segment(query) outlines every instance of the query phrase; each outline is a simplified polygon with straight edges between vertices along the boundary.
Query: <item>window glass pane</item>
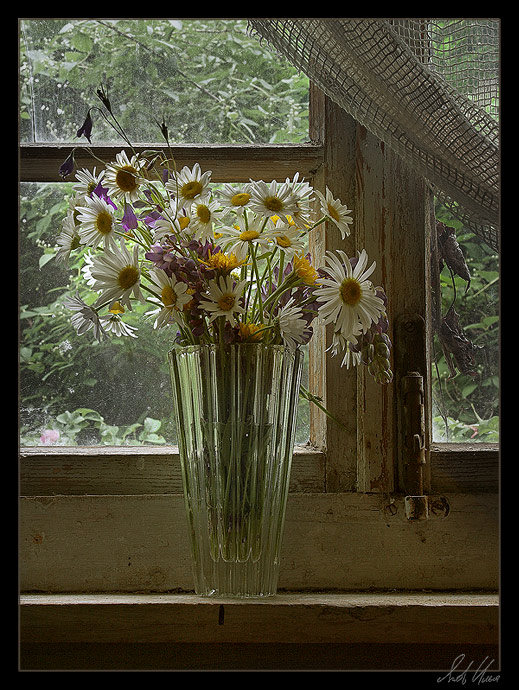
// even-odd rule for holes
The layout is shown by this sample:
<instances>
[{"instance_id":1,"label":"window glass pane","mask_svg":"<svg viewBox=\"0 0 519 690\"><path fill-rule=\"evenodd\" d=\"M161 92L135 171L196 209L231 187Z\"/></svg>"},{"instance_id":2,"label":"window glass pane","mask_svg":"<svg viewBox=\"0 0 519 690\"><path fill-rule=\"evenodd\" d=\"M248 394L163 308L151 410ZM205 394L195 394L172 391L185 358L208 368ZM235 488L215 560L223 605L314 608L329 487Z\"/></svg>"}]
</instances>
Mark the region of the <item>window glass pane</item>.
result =
<instances>
[{"instance_id":1,"label":"window glass pane","mask_svg":"<svg viewBox=\"0 0 519 690\"><path fill-rule=\"evenodd\" d=\"M166 355L176 334L169 328L153 329L153 320L141 318L150 305L135 305L133 312L125 314L125 321L138 329L138 338L113 336L99 344L90 333L77 335L71 321L71 312L62 304L79 286L81 295L88 304L93 302L94 293L89 293L85 281L79 278L79 254L65 267L55 260L56 240L69 204L72 183L47 184L23 183L21 187L19 256L20 276L20 436L22 446L53 445L75 446L86 445L132 445L175 444L176 438L172 410L172 394ZM309 436L309 403L301 399L296 443L305 443ZM308 359L306 355L303 384L308 386Z\"/></svg>"},{"instance_id":2,"label":"window glass pane","mask_svg":"<svg viewBox=\"0 0 519 690\"><path fill-rule=\"evenodd\" d=\"M308 79L247 34L247 20L205 19L25 19L20 21L20 93L22 142L88 142L75 136L91 106L102 107L95 91L102 85L106 86L113 111L133 144L163 141L158 125L165 119L172 143L300 143L308 140ZM97 109L91 113L94 122L92 144L123 143L123 139L106 122Z\"/></svg>"},{"instance_id":3,"label":"window glass pane","mask_svg":"<svg viewBox=\"0 0 519 690\"><path fill-rule=\"evenodd\" d=\"M71 322L71 312L63 306L63 298L75 292L78 274L78 261L72 261L68 269L54 259L57 235L67 208L71 184L36 185L23 183L21 195L20 272L20 413L22 445L38 445L55 441L61 445L87 445L174 441L175 434L171 421L171 391L163 354L168 350L171 334L154 331L151 324L142 319L138 324L140 338L118 338L99 344L88 334L78 336ZM129 316L129 321L139 320L137 312Z\"/></svg>"},{"instance_id":4,"label":"window glass pane","mask_svg":"<svg viewBox=\"0 0 519 690\"><path fill-rule=\"evenodd\" d=\"M497 254L458 221L443 207L437 204L436 217L448 230L438 230L440 245L439 252L446 258L440 261L439 289L441 296L441 333L434 333L432 374L433 388L433 440L440 442L499 442L499 263ZM441 251L441 242L451 246Z\"/></svg>"}]
</instances>

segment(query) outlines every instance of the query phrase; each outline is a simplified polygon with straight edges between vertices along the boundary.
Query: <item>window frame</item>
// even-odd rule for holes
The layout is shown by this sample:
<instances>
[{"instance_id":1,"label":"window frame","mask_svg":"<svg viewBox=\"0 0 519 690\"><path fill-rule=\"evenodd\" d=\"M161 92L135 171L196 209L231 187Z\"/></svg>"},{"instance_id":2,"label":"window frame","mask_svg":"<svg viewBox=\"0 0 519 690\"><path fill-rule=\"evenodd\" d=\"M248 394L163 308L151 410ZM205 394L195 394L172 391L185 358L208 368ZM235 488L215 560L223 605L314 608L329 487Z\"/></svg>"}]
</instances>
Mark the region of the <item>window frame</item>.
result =
<instances>
[{"instance_id":1,"label":"window frame","mask_svg":"<svg viewBox=\"0 0 519 690\"><path fill-rule=\"evenodd\" d=\"M323 191L327 185L353 209L356 229L344 243L335 227L318 227L310 241L316 265L321 263L326 251L341 248L351 255L356 247L365 246L371 259L377 259L377 278L385 285L390 301L390 319L412 313L430 323L427 285L427 229L432 221L430 197L423 182L400 160L312 84L310 98L310 143L300 145L172 146L179 166L198 161L202 167L212 169L214 181L248 181L251 169L262 179L284 179L298 172ZM406 518L399 456L401 448L398 425L399 383L402 371L395 371L395 383L381 389L361 371L340 369L340 360L326 354L330 333L324 330L313 337L310 348L311 391L322 397L330 411L345 422L345 430L312 406L311 423L311 445L295 450L290 494L297 521L328 510L351 527L352 514L363 505L367 530L385 528L395 514L410 550L418 534L436 521L411 521ZM161 503L165 495L175 498L175 510L182 510L178 453L175 449L137 448L21 448L22 559L26 572L21 588L76 591L103 586L129 591L138 587L138 581L124 576L104 577L78 570L52 578L54 560L66 552L68 538L74 538L74 526L66 527L62 542L51 549L42 571L35 554L40 544L42 510L51 505L42 524L58 532L64 528L63 521L71 518L70 501L91 518L87 531L91 539L96 533L96 496L105 508L124 499L126 515L138 518L142 497L151 497ZM450 493L463 518L443 526L458 551L453 557L459 563L493 558L498 542L497 516L499 451L494 444L458 446L432 443L429 436L426 441L427 493ZM60 181L57 170L73 146L20 144L20 181ZM345 577L325 576L316 566L323 543L309 539L308 557L315 568L315 576L287 576L288 586L358 586L366 572L365 564ZM498 572L496 563L491 563L486 573L481 568L473 578L467 571L458 586L497 588ZM429 391L430 356L426 331L417 360ZM412 574L399 580L404 587L443 585L443 577L418 578ZM407 270L395 271L396 252L425 279L416 285ZM464 535L474 520L484 537L467 545ZM438 543L428 549L424 564L432 567L442 550ZM370 580L370 586L397 586L394 573L385 580L383 575ZM99 557L104 575L111 569L110 552L104 551ZM180 565L180 588L189 581L189 562ZM93 166L94 160L76 153L78 167ZM394 353L400 352L404 341L393 328ZM104 159L124 146L99 148ZM297 568L297 559L289 544L288 553ZM478 505L472 515L468 507L475 499ZM390 252L383 242L395 243ZM166 578L165 587L171 590L171 580Z\"/></svg>"}]
</instances>

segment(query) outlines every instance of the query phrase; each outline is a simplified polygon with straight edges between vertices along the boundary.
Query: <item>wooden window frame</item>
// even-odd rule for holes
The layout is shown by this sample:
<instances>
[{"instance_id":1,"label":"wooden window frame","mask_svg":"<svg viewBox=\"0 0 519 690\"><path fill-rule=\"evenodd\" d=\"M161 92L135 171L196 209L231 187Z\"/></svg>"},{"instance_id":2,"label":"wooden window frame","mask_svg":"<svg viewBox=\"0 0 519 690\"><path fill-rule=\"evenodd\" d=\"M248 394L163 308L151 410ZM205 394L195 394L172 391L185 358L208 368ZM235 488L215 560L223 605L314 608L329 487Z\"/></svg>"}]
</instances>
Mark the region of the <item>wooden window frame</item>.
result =
<instances>
[{"instance_id":1,"label":"wooden window frame","mask_svg":"<svg viewBox=\"0 0 519 690\"><path fill-rule=\"evenodd\" d=\"M312 85L310 105L310 144L281 146L173 146L178 165L198 163L219 181L248 180L252 169L259 178L285 179L298 172L323 190L327 186L354 210L355 230L345 242L334 227L318 227L310 241L316 265L321 263L326 251L342 247L349 255L362 246L377 263L377 275L390 297L390 316L394 321L394 357L399 366L392 385L380 388L361 370L346 370L326 353L330 332L316 333L310 347L310 387L345 424L344 429L314 408L311 419L311 445L295 449L287 519L285 561L279 586L288 589L497 589L499 578L498 555L498 452L495 446L434 444L426 438L426 494L447 495L450 513L431 514L428 520L409 520L401 478L398 406L398 385L410 354L400 326L417 318L429 323L427 247L432 205L423 181L386 147ZM191 580L184 522L178 453L170 448L21 448L21 589L27 591L74 592L190 589ZM57 170L73 146L22 144L20 148L20 181L60 181ZM426 336L414 352L412 366L422 371L429 389L429 355ZM76 151L77 167L91 167L94 161ZM99 147L100 158L109 159L120 147ZM120 531L100 533L110 515ZM344 529L350 532L351 550L344 544ZM452 566L439 570L438 562L449 558Z\"/></svg>"}]
</instances>

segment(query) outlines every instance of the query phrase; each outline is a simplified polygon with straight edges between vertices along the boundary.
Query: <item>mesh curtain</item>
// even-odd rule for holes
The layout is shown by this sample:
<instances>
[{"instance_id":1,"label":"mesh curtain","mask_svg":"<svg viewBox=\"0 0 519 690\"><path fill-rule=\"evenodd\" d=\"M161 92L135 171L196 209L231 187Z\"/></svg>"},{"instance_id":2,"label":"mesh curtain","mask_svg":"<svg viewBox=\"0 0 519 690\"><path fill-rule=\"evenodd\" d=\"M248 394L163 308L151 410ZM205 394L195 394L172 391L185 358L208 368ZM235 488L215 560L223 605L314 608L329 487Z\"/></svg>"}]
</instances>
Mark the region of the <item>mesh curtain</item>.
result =
<instances>
[{"instance_id":1,"label":"mesh curtain","mask_svg":"<svg viewBox=\"0 0 519 690\"><path fill-rule=\"evenodd\" d=\"M495 251L499 245L499 127L498 123L499 19L442 19L308 18L249 19L249 30L286 58L350 115L391 148L421 174L439 199Z\"/></svg>"}]
</instances>

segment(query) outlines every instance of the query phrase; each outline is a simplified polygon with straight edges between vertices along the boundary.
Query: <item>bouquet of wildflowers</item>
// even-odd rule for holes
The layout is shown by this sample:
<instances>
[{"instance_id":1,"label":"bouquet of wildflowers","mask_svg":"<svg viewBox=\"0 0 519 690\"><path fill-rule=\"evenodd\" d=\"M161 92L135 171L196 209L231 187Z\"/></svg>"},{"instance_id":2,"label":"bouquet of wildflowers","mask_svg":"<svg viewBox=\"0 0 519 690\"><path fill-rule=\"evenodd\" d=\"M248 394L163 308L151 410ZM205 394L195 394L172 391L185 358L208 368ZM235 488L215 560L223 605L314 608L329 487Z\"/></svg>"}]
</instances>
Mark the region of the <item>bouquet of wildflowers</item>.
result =
<instances>
[{"instance_id":1,"label":"bouquet of wildflowers","mask_svg":"<svg viewBox=\"0 0 519 690\"><path fill-rule=\"evenodd\" d=\"M84 279L99 297L89 306L77 295L67 300L78 334L92 330L98 340L112 335L136 337L136 329L125 323L125 316L136 300L150 306L144 317L152 319L156 329L172 328L176 343L183 345L213 343L225 344L259 342L297 347L310 341L315 318L333 326L331 354L340 356L347 367L363 363L378 382L387 383L392 377L389 361L390 344L384 290L368 280L375 269L364 250L349 258L343 250L327 254L324 266L314 267L307 246L308 232L325 221L336 224L343 238L350 233L351 211L326 188L324 195L296 175L291 180L217 185L211 181L211 171L202 171L198 164L178 170L168 144L164 151L148 151L138 156L130 145L100 170L81 170L76 173L75 195L58 239L58 259L67 260L73 250L87 247L83 269ZM90 112L78 135L84 134L90 141L91 123ZM73 172L73 153L61 170L64 177ZM111 113L109 100L100 96ZM167 127L160 126L167 142Z\"/></svg>"}]
</instances>

